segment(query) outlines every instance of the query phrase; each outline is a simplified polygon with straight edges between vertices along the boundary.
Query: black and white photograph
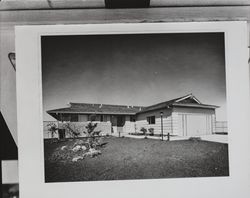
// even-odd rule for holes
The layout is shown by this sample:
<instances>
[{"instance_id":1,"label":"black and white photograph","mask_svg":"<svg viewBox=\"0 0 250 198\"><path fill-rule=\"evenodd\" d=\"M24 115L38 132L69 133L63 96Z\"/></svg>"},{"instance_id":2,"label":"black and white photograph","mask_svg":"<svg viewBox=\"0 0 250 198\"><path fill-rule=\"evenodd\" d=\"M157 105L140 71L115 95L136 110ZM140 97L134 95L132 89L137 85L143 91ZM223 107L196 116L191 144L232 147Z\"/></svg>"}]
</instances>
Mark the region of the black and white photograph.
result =
<instances>
[{"instance_id":1,"label":"black and white photograph","mask_svg":"<svg viewBox=\"0 0 250 198\"><path fill-rule=\"evenodd\" d=\"M0 186L0 197L7 198L65 198L72 197L117 198L160 197L181 198L186 197L201 198L250 198L250 160L249 156L250 146L250 71L250 1L246 0L166 0L25 0L0 0Z\"/></svg>"},{"instance_id":2,"label":"black and white photograph","mask_svg":"<svg viewBox=\"0 0 250 198\"><path fill-rule=\"evenodd\" d=\"M201 33L190 33L107 34L103 35L49 35L41 36L42 113L43 123L44 183L63 182L79 182L113 180L167 179L172 178L213 177L229 177L229 167L226 77L225 64L225 36L223 32L213 32Z\"/></svg>"}]
</instances>

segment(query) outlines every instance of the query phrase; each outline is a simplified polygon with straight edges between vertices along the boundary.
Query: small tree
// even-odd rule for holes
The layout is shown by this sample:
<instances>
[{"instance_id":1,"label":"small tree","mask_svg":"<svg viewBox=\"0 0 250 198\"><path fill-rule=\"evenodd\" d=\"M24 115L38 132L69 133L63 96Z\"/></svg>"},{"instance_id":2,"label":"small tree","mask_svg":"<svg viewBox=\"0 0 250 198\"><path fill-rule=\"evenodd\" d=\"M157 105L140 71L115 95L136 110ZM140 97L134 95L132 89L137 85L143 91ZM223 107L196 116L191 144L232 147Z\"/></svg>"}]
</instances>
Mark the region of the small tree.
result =
<instances>
[{"instance_id":1,"label":"small tree","mask_svg":"<svg viewBox=\"0 0 250 198\"><path fill-rule=\"evenodd\" d=\"M52 138L54 138L54 135L57 134L58 129L56 124L53 122L51 122L47 124L48 130L50 133Z\"/></svg>"},{"instance_id":2,"label":"small tree","mask_svg":"<svg viewBox=\"0 0 250 198\"><path fill-rule=\"evenodd\" d=\"M100 135L101 131L95 131L96 126L97 128L97 123L95 123L89 122L87 126L85 128L88 130L83 132L85 135L86 133L86 135L88 139L87 143L88 143L90 148L94 148L98 145L100 145L99 139L100 141Z\"/></svg>"},{"instance_id":3,"label":"small tree","mask_svg":"<svg viewBox=\"0 0 250 198\"><path fill-rule=\"evenodd\" d=\"M64 125L63 123L63 128L67 129L67 133L70 137L75 138L76 138L81 134L79 130L79 128L77 128L77 126L73 124L69 123L65 123Z\"/></svg>"}]
</instances>

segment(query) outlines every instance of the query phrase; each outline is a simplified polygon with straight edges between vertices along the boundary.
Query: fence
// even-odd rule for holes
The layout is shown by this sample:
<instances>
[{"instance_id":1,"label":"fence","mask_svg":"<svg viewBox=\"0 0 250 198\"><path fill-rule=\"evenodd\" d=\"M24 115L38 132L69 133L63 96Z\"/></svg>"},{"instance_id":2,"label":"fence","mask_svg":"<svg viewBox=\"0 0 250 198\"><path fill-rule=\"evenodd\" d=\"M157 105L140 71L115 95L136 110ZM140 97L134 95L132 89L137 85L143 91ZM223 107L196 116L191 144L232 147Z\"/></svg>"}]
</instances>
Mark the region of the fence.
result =
<instances>
[{"instance_id":1,"label":"fence","mask_svg":"<svg viewBox=\"0 0 250 198\"><path fill-rule=\"evenodd\" d=\"M51 124L55 124L56 128L65 129L65 137L67 138L71 137L70 134L72 134L72 130L73 131L77 133L79 132L79 137L82 137L86 135L82 132L85 131L86 131L86 127L88 123L89 122L68 122L68 124L66 126L65 123L60 123L57 121L44 121L43 124L44 139L56 138L60 137L59 136L58 132L53 135L52 134L52 133L49 129ZM95 127L95 131L101 131L101 135L106 135L111 134L111 123L109 122L96 122L98 123L96 129Z\"/></svg>"},{"instance_id":2,"label":"fence","mask_svg":"<svg viewBox=\"0 0 250 198\"><path fill-rule=\"evenodd\" d=\"M228 130L227 121L216 121L215 124L215 133L228 133Z\"/></svg>"}]
</instances>

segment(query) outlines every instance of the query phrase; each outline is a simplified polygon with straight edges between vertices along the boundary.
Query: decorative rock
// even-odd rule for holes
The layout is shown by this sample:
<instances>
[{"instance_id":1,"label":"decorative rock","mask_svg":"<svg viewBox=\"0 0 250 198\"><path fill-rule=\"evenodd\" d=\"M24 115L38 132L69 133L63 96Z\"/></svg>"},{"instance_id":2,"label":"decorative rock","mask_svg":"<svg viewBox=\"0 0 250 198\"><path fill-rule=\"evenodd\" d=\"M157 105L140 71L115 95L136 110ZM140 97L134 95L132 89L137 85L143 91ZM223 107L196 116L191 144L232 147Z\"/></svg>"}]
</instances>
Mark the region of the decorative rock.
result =
<instances>
[{"instance_id":1,"label":"decorative rock","mask_svg":"<svg viewBox=\"0 0 250 198\"><path fill-rule=\"evenodd\" d=\"M85 146L81 146L81 149L84 151L88 150L87 149L87 147Z\"/></svg>"},{"instance_id":2,"label":"decorative rock","mask_svg":"<svg viewBox=\"0 0 250 198\"><path fill-rule=\"evenodd\" d=\"M80 159L83 159L83 157L79 156L75 157L72 159L72 162L76 162Z\"/></svg>"},{"instance_id":3,"label":"decorative rock","mask_svg":"<svg viewBox=\"0 0 250 198\"><path fill-rule=\"evenodd\" d=\"M76 152L80 150L82 148L80 147L82 146L78 145L76 146L71 150L75 152Z\"/></svg>"},{"instance_id":4,"label":"decorative rock","mask_svg":"<svg viewBox=\"0 0 250 198\"><path fill-rule=\"evenodd\" d=\"M102 153L101 152L100 150L96 150L92 148L90 148L88 152L85 153L81 156L85 157L90 156L90 157L94 157Z\"/></svg>"},{"instance_id":5,"label":"decorative rock","mask_svg":"<svg viewBox=\"0 0 250 198\"><path fill-rule=\"evenodd\" d=\"M93 157L98 155L102 153L101 152L100 150L96 150L92 148L90 149L89 150L90 156Z\"/></svg>"},{"instance_id":6,"label":"decorative rock","mask_svg":"<svg viewBox=\"0 0 250 198\"><path fill-rule=\"evenodd\" d=\"M66 149L68 147L66 146L62 146L61 149L62 151Z\"/></svg>"},{"instance_id":7,"label":"decorative rock","mask_svg":"<svg viewBox=\"0 0 250 198\"><path fill-rule=\"evenodd\" d=\"M82 140L76 140L76 141L73 146L74 148L77 144L78 145L84 144L84 141Z\"/></svg>"}]
</instances>

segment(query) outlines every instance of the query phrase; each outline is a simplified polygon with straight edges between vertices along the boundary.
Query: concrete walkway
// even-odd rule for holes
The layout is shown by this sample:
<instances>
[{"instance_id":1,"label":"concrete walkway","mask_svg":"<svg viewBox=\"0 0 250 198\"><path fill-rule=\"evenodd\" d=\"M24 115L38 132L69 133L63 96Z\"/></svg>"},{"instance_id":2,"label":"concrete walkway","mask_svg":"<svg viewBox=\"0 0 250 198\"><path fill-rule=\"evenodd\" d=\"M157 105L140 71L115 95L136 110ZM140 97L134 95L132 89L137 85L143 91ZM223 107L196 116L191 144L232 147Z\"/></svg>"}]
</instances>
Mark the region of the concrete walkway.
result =
<instances>
[{"instance_id":1,"label":"concrete walkway","mask_svg":"<svg viewBox=\"0 0 250 198\"><path fill-rule=\"evenodd\" d=\"M215 134L211 134L213 135L208 135L196 136L194 137L201 138L201 140L214 142L223 143L228 143L228 135L223 135ZM186 140L192 137L190 136L186 136L182 137L174 136L176 137L172 137L169 139L173 141L178 140Z\"/></svg>"},{"instance_id":2,"label":"concrete walkway","mask_svg":"<svg viewBox=\"0 0 250 198\"><path fill-rule=\"evenodd\" d=\"M228 135L221 135L213 134L215 135L211 135L201 136L201 138L202 140L215 142L222 143L228 143Z\"/></svg>"},{"instance_id":3,"label":"concrete walkway","mask_svg":"<svg viewBox=\"0 0 250 198\"><path fill-rule=\"evenodd\" d=\"M195 136L201 138L201 140L214 142L223 143L228 143L228 135L224 135L212 134L214 135L209 135ZM190 136L170 136L170 141L185 140L187 140L192 137ZM144 136L130 135L125 135L125 137L127 137L139 139L144 139ZM148 139L156 139L161 140L161 137L157 136L147 136ZM167 140L167 137L165 136L164 135L163 140Z\"/></svg>"}]
</instances>

